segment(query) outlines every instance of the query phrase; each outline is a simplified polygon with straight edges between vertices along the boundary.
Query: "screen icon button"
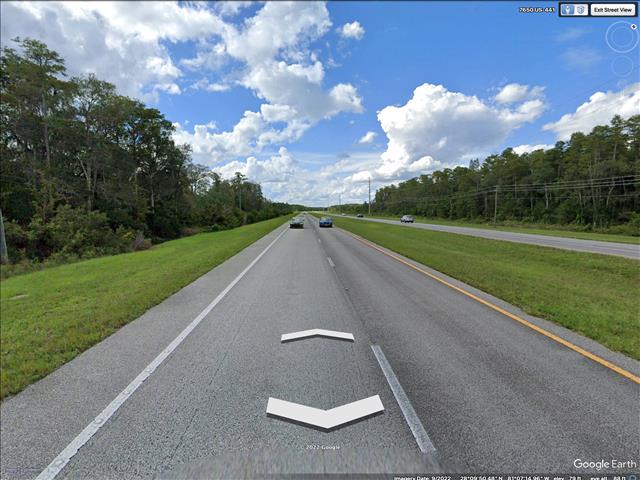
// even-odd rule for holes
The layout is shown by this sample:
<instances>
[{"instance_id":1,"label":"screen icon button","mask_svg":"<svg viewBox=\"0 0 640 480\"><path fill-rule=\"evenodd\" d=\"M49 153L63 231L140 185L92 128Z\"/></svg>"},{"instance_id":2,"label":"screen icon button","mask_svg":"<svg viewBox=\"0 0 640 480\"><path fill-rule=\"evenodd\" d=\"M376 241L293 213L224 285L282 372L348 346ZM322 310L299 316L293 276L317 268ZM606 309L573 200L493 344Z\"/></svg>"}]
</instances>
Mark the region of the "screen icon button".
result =
<instances>
[{"instance_id":1,"label":"screen icon button","mask_svg":"<svg viewBox=\"0 0 640 480\"><path fill-rule=\"evenodd\" d=\"M571 16L571 17L578 16L589 16L590 13L589 8L589 4L585 3L559 3L559 12L560 16L566 17Z\"/></svg>"}]
</instances>

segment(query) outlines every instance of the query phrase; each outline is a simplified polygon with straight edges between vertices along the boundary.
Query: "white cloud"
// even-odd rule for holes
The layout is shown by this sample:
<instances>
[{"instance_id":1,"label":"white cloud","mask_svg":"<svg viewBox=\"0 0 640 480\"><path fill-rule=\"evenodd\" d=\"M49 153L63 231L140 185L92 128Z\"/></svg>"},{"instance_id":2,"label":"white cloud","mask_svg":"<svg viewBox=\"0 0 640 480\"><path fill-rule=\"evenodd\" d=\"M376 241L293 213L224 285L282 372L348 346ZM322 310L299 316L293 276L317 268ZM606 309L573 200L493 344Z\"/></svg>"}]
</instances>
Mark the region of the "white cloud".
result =
<instances>
[{"instance_id":1,"label":"white cloud","mask_svg":"<svg viewBox=\"0 0 640 480\"><path fill-rule=\"evenodd\" d=\"M157 90L163 91L169 94L176 95L180 94L181 93L181 89L180 88L177 84L173 83L166 83L162 84L158 84L154 86L154 89Z\"/></svg>"},{"instance_id":2,"label":"white cloud","mask_svg":"<svg viewBox=\"0 0 640 480\"><path fill-rule=\"evenodd\" d=\"M28 35L43 41L63 56L72 75L91 73L115 84L119 92L148 101L157 101L159 93L176 95L182 92L185 75L182 70L199 72L205 76L188 88L220 93L238 85L249 89L264 102L258 111L245 113L231 131L218 133L203 130L188 132L182 128L178 138L193 144L195 151L200 152L199 160L210 164L233 155L257 152L267 145L296 140L310 127L342 112L362 112L362 101L355 87L348 83L324 86L325 68L310 45L327 33L332 25L324 2L267 2L240 24L223 19L249 6L252 2L221 2L212 6L202 2L2 2L2 39ZM174 62L163 42L196 42L196 56ZM274 126L273 122L284 122L285 126Z\"/></svg>"},{"instance_id":3,"label":"white cloud","mask_svg":"<svg viewBox=\"0 0 640 480\"><path fill-rule=\"evenodd\" d=\"M180 60L180 64L186 67L190 70L199 71L202 69L215 70L219 69L226 64L227 60L225 47L223 43L211 43L204 41L206 42L200 42L196 57L192 58L184 58Z\"/></svg>"},{"instance_id":4,"label":"white cloud","mask_svg":"<svg viewBox=\"0 0 640 480\"><path fill-rule=\"evenodd\" d=\"M191 85L190 88L196 90L203 90L211 92L221 92L228 91L231 87L231 85L223 83L210 83L208 79L202 78L196 82Z\"/></svg>"},{"instance_id":5,"label":"white cloud","mask_svg":"<svg viewBox=\"0 0 640 480\"><path fill-rule=\"evenodd\" d=\"M353 178L353 172L374 167L379 161L380 152L345 155L340 161L328 163L336 157L332 155L312 153L295 155L282 146L277 153L265 158L258 158L251 156L242 161L234 161L212 168L226 178L232 178L236 172L241 172L251 180L260 182L267 197L273 200L317 206L337 204L340 195L344 203L366 201L368 190L368 177L361 178ZM318 170L308 168L307 165L315 165L319 158L325 166ZM372 184L372 192L384 184L373 179Z\"/></svg>"},{"instance_id":6,"label":"white cloud","mask_svg":"<svg viewBox=\"0 0 640 480\"><path fill-rule=\"evenodd\" d=\"M255 2L249 1L237 1L228 0L224 1L219 1L214 4L216 8L220 15L227 17L236 15L243 9L250 6Z\"/></svg>"},{"instance_id":7,"label":"white cloud","mask_svg":"<svg viewBox=\"0 0 640 480\"><path fill-rule=\"evenodd\" d=\"M285 147L281 147L277 154L265 160L259 160L252 156L248 158L244 162L238 161L233 161L212 170L219 172L224 178L230 178L234 176L236 171L243 174L253 181L263 184L289 182L295 174L297 170L297 163Z\"/></svg>"},{"instance_id":8,"label":"white cloud","mask_svg":"<svg viewBox=\"0 0 640 480\"><path fill-rule=\"evenodd\" d=\"M358 141L359 144L367 144L372 143L377 135L378 134L372 131L367 131L366 134L361 137Z\"/></svg>"},{"instance_id":9,"label":"white cloud","mask_svg":"<svg viewBox=\"0 0 640 480\"><path fill-rule=\"evenodd\" d=\"M619 115L624 118L628 118L633 115L638 115L640 111L640 83L635 83L619 91L595 92L588 101L579 106L574 113L565 114L559 120L544 125L543 130L552 131L556 134L558 140L568 140L573 132L589 133L596 125L608 124L615 115Z\"/></svg>"},{"instance_id":10,"label":"white cloud","mask_svg":"<svg viewBox=\"0 0 640 480\"><path fill-rule=\"evenodd\" d=\"M240 28L228 23L219 29L220 41L213 46L207 44L195 57L182 62L185 66L215 68L226 61L241 65L236 72L235 83L251 90L264 102L257 112L247 112L232 131L212 134L191 134L181 129L181 137L193 144L200 162L211 164L234 155L256 154L268 145L297 140L310 128L321 120L330 118L342 112L362 112L362 100L354 86L348 83L340 83L326 90L323 86L325 73L323 64L309 47L310 43L320 38L329 30L331 23L325 3L317 2L268 2L253 17L248 18ZM273 126L277 122L283 122L285 126Z\"/></svg>"},{"instance_id":11,"label":"white cloud","mask_svg":"<svg viewBox=\"0 0 640 480\"><path fill-rule=\"evenodd\" d=\"M494 98L495 101L500 104L509 104L521 101L527 99L538 99L543 96L544 88L539 86L532 86L515 83L511 83L504 86Z\"/></svg>"},{"instance_id":12,"label":"white cloud","mask_svg":"<svg viewBox=\"0 0 640 480\"><path fill-rule=\"evenodd\" d=\"M344 24L343 26L337 29L338 33L344 38L350 39L354 39L358 40L362 39L365 33L364 29L358 21L353 22Z\"/></svg>"},{"instance_id":13,"label":"white cloud","mask_svg":"<svg viewBox=\"0 0 640 480\"><path fill-rule=\"evenodd\" d=\"M546 150L550 149L554 147L554 145L546 144L540 144L534 145L524 144L514 147L513 150L514 152L520 155L524 153L530 153L534 151L541 150Z\"/></svg>"},{"instance_id":14,"label":"white cloud","mask_svg":"<svg viewBox=\"0 0 640 480\"><path fill-rule=\"evenodd\" d=\"M388 139L387 148L374 172L376 177L391 180L406 178L411 175L457 164L463 159L478 155L503 143L511 132L523 124L537 119L546 107L542 98L531 99L509 107L497 107L476 97L447 90L444 86L425 83L414 90L412 98L403 106L387 106L378 112L378 120ZM536 95L542 96L539 89ZM533 89L529 89L529 98Z\"/></svg>"},{"instance_id":15,"label":"white cloud","mask_svg":"<svg viewBox=\"0 0 640 480\"><path fill-rule=\"evenodd\" d=\"M176 42L202 38L221 28L223 24L207 9L192 5L182 6L177 3L165 2L106 2L4 2L0 3L2 46L11 46L10 38L28 36L44 42L63 57L71 75L94 73L100 78L115 83L120 93L148 100L154 99L159 91L175 94L179 88L175 81L182 74L174 64L166 48L161 42L165 40Z\"/></svg>"}]
</instances>

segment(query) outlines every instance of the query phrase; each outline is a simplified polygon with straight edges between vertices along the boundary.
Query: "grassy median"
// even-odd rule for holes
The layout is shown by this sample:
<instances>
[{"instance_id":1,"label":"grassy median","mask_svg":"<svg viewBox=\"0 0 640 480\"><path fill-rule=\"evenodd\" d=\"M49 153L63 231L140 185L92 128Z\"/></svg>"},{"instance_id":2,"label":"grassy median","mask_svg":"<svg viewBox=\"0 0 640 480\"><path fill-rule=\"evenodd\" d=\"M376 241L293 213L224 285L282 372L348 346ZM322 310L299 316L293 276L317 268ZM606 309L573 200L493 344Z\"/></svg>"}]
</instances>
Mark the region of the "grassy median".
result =
<instances>
[{"instance_id":1,"label":"grassy median","mask_svg":"<svg viewBox=\"0 0 640 480\"><path fill-rule=\"evenodd\" d=\"M555 249L398 226L338 217L334 217L335 225L467 283L517 306L529 313L552 321L595 340L611 349L640 360L640 298L637 291L640 286L640 261L603 255L566 251Z\"/></svg>"},{"instance_id":2,"label":"grassy median","mask_svg":"<svg viewBox=\"0 0 640 480\"><path fill-rule=\"evenodd\" d=\"M163 243L149 250L94 259L9 278L0 282L0 338L0 399L16 393L31 383L45 376L194 280L281 225L287 217L282 217L226 231L202 234Z\"/></svg>"},{"instance_id":3,"label":"grassy median","mask_svg":"<svg viewBox=\"0 0 640 480\"><path fill-rule=\"evenodd\" d=\"M450 220L438 218L430 218L419 216L414 216L416 222L448 226L465 227L528 234L533 234L590 240L634 244L640 244L640 236L636 236L614 233L605 233L597 232L572 230L570 225L563 228L561 225L531 224L507 221L502 221L497 224L489 223L482 223L459 220ZM367 215L365 217L399 221L400 215L393 216L389 215Z\"/></svg>"}]
</instances>

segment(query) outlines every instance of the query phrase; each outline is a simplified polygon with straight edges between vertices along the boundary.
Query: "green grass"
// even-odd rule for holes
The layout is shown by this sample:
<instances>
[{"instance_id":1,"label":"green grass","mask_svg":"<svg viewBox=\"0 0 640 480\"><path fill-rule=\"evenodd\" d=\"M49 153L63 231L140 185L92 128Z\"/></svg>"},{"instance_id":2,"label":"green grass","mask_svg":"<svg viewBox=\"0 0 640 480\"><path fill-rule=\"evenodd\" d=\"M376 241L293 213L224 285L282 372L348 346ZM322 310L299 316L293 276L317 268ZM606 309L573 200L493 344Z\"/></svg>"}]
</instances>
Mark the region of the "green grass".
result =
<instances>
[{"instance_id":1,"label":"green grass","mask_svg":"<svg viewBox=\"0 0 640 480\"><path fill-rule=\"evenodd\" d=\"M1 337L0 354L0 398L17 393L31 383L43 377L112 333L183 287L284 223L286 216L226 231L202 234L163 243L149 250L94 259L17 276L0 282Z\"/></svg>"},{"instance_id":2,"label":"green grass","mask_svg":"<svg viewBox=\"0 0 640 480\"><path fill-rule=\"evenodd\" d=\"M335 225L471 285L519 307L528 313L547 319L593 339L611 349L640 361L640 297L638 293L640 285L640 262L634 260L602 255L568 251L426 230L404 228L399 226L334 217Z\"/></svg>"},{"instance_id":3,"label":"green grass","mask_svg":"<svg viewBox=\"0 0 640 480\"><path fill-rule=\"evenodd\" d=\"M573 230L568 226L537 224L532 224L512 222L499 222L496 226L492 223L482 223L459 220L449 220L437 218L430 218L419 216L414 216L416 222L450 226L456 226L474 228L478 228L511 232L563 237L590 240L635 244L640 244L640 237L614 233L602 233L586 231L579 231ZM366 217L384 219L399 220L400 216L384 215L366 215ZM332 217L337 216L333 212Z\"/></svg>"}]
</instances>

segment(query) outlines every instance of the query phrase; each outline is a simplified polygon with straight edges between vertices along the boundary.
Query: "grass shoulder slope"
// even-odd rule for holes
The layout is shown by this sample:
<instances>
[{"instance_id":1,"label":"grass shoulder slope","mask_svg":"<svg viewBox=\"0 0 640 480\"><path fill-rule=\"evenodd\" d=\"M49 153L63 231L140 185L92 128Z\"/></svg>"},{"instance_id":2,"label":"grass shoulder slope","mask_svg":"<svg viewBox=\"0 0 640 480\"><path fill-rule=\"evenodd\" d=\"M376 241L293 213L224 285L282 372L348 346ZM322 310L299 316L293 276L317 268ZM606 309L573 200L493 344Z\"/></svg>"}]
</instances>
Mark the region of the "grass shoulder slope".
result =
<instances>
[{"instance_id":1,"label":"grass shoulder slope","mask_svg":"<svg viewBox=\"0 0 640 480\"><path fill-rule=\"evenodd\" d=\"M2 342L0 352L1 368L0 398L16 393L31 383L41 378L108 336L152 307L284 223L289 215L225 231L199 234L160 244L149 250L104 257L88 260L9 278L0 282L0 294Z\"/></svg>"}]
</instances>

